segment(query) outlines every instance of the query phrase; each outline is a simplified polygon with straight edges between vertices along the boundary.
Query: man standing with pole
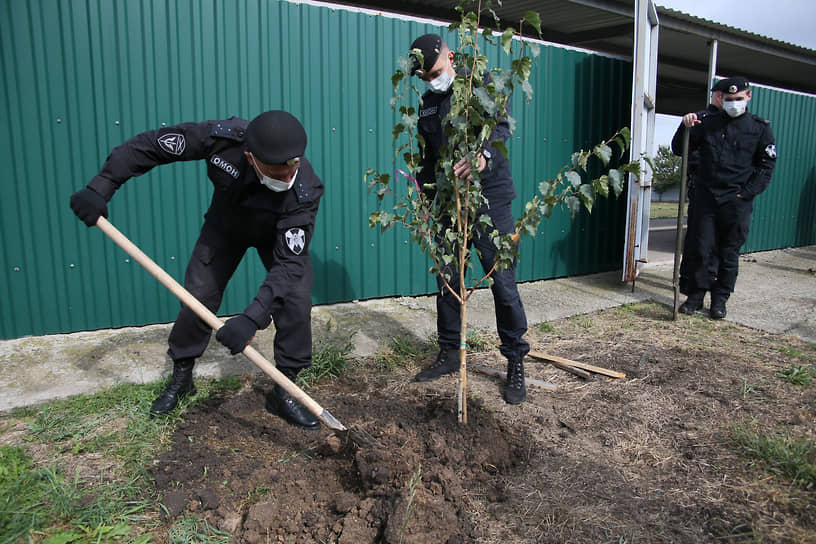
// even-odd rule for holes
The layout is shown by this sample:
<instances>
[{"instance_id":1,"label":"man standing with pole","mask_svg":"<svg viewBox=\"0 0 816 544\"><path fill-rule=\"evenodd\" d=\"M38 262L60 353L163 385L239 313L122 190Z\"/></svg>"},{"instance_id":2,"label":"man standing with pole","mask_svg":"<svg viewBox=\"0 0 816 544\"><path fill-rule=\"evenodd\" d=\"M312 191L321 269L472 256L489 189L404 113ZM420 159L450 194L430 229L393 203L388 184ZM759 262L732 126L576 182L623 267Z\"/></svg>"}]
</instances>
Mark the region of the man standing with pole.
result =
<instances>
[{"instance_id":1,"label":"man standing with pole","mask_svg":"<svg viewBox=\"0 0 816 544\"><path fill-rule=\"evenodd\" d=\"M685 313L692 313L701 308L706 291L711 293L710 318L723 319L726 315L726 303L735 286L739 263L739 250L747 238L754 198L768 187L777 156L773 134L768 121L746 111L752 96L749 82L741 76L723 80L723 111L700 117L695 113L686 114L672 141L672 151L679 156L682 152L683 131L689 129L689 154L699 150L700 160L695 180L694 197L694 213L689 219L688 233L682 259L687 262L688 278L686 283L681 282L688 297L679 310ZM717 258L717 277L711 278L710 269L712 256Z\"/></svg>"}]
</instances>

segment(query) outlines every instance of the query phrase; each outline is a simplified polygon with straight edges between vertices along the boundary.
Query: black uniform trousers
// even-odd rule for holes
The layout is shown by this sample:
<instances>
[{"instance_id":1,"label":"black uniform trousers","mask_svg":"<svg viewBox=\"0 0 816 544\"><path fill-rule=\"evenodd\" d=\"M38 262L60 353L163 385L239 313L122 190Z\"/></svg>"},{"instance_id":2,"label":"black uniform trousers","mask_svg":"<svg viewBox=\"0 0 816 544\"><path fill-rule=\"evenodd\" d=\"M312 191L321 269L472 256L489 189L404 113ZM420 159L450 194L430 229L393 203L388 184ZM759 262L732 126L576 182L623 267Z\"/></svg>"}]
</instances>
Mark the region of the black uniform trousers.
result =
<instances>
[{"instance_id":1,"label":"black uniform trousers","mask_svg":"<svg viewBox=\"0 0 816 544\"><path fill-rule=\"evenodd\" d=\"M740 249L748 237L753 202L733 196L719 203L710 192L698 187L694 195L695 207L693 215L690 219L683 254L687 276L681 279L681 285L687 295L698 294L702 291L711 291L712 301L726 301L734 289L738 273ZM710 268L714 257L718 260L716 277L712 278Z\"/></svg>"},{"instance_id":2,"label":"black uniform trousers","mask_svg":"<svg viewBox=\"0 0 816 544\"><path fill-rule=\"evenodd\" d=\"M501 342L500 351L507 359L520 360L530 351L530 346L523 337L527 330L527 318L517 288L514 262L512 266L492 274L493 284L491 288L494 300L497 329ZM447 288L443 288L443 281L438 276L437 280L440 291L437 297L437 325L440 349L458 349L460 345L461 317L460 312L460 304ZM479 211L491 217L494 227L502 234L514 233L514 222L510 202ZM496 248L490 239L489 233L478 227L471 244L481 253L480 261L485 273L492 268L495 260ZM443 268L443 273L452 279L450 285L455 291L459 291L458 267L452 264Z\"/></svg>"},{"instance_id":3,"label":"black uniform trousers","mask_svg":"<svg viewBox=\"0 0 816 544\"><path fill-rule=\"evenodd\" d=\"M203 227L186 270L184 284L186 289L209 309L215 313L220 306L226 286L249 247L255 247L266 270L272 265L273 246L260 244L244 235L226 231L207 220ZM298 369L310 366L312 351L311 320L313 270L309 261L299 282L285 299L271 311L276 330L274 341L274 358L277 366ZM211 337L211 328L184 304L170 333L168 355L174 360L200 357L205 350ZM274 243L276 236L264 237Z\"/></svg>"},{"instance_id":4,"label":"black uniform trousers","mask_svg":"<svg viewBox=\"0 0 816 544\"><path fill-rule=\"evenodd\" d=\"M689 242L689 228L694 222L695 198L694 200L695 185L693 176L689 175L688 180L687 205L687 228L683 243L684 249ZM695 290L694 283L689 280L690 274L688 268L688 260L682 257L679 272L679 284L680 292L687 295L691 292ZM713 283L717 276L718 265L719 263L715 244L708 258L709 281L709 285Z\"/></svg>"}]
</instances>

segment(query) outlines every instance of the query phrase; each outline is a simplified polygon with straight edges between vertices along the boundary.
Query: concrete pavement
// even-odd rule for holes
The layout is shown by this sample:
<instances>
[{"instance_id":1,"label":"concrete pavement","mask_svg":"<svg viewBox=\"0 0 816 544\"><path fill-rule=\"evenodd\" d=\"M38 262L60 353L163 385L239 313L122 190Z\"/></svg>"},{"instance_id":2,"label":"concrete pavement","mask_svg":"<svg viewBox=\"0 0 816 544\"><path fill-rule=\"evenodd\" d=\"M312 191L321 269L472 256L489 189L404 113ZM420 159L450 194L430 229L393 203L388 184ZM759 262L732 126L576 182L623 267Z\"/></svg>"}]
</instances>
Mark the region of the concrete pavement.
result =
<instances>
[{"instance_id":1,"label":"concrete pavement","mask_svg":"<svg viewBox=\"0 0 816 544\"><path fill-rule=\"evenodd\" d=\"M165 353L171 323L148 326L33 337L0 341L0 410L80 393L94 392L122 382L142 383L156 380L170 373L171 362ZM809 246L742 255L736 291L728 303L728 321L776 333L789 333L816 344L816 246ZM673 254L655 251L649 254L650 264L642 271L635 284L620 282L620 271L520 284L520 290L530 325L649 299L671 306L673 302ZM393 337L402 336L424 340L435 331L435 306L433 296L394 298L318 306L312 311L315 342L340 342L352 337L355 357L370 356L385 347ZM221 377L261 372L242 356L230 356L227 350L214 340L196 367L196 375ZM468 311L471 328L495 331L495 321L491 294L482 289L471 300ZM272 328L258 333L252 344L271 359L273 332Z\"/></svg>"}]
</instances>

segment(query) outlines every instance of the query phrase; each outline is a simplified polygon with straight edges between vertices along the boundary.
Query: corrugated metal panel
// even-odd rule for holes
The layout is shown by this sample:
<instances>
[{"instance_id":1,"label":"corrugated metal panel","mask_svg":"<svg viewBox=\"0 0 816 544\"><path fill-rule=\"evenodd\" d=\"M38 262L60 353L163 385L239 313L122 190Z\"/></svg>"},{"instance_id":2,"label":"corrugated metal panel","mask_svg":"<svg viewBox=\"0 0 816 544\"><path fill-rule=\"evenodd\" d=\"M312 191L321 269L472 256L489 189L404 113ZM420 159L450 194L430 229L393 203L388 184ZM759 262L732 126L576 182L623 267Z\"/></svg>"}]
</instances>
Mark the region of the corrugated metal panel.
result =
<instances>
[{"instance_id":1,"label":"corrugated metal panel","mask_svg":"<svg viewBox=\"0 0 816 544\"><path fill-rule=\"evenodd\" d=\"M180 303L96 229L89 230L76 219L68 207L69 196L95 175L111 148L135 134L166 124L238 116L249 118L266 109L287 109L302 120L310 136L308 154L327 187L312 248L316 274L315 303L434 291L436 282L427 274L428 263L400 229L383 235L367 227L367 216L376 204L361 182L365 168L393 169L390 74L414 37L441 28L422 23L310 5L262 0L235 3L211 0L188 2L101 0L46 0L1 3L0 66L2 70L0 146L5 173L0 180L4 197L0 207L2 282L0 338L172 321ZM535 101L527 106L518 96L513 104L520 127L510 147L521 203L534 195L538 182L556 173L577 146L590 146L628 122L629 66L624 62L555 47L544 47L534 75ZM203 164L179 163L157 169L125 186L110 204L111 221L173 276L181 279L211 194ZM561 211L546 223L534 242L524 241L519 278L527 280L617 268L624 224L622 203L608 202L589 218L579 218L573 225ZM259 259L253 252L240 267L225 296L222 315L242 311L264 277Z\"/></svg>"},{"instance_id":2,"label":"corrugated metal panel","mask_svg":"<svg viewBox=\"0 0 816 544\"><path fill-rule=\"evenodd\" d=\"M775 138L778 155L770 186L755 201L749 236L741 251L747 252L816 244L816 96L789 92L762 87L754 87L752 99L749 105L750 111L770 121Z\"/></svg>"}]
</instances>

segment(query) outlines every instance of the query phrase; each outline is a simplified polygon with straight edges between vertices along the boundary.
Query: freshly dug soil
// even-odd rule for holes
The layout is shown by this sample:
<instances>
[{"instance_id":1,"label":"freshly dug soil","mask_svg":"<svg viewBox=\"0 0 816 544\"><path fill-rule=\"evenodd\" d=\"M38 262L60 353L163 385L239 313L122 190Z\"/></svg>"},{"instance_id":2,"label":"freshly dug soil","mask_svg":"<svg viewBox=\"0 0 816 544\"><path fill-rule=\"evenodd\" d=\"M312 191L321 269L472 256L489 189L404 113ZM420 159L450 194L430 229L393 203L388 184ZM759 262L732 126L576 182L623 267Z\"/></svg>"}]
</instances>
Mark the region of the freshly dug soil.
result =
<instances>
[{"instance_id":1,"label":"freshly dug soil","mask_svg":"<svg viewBox=\"0 0 816 544\"><path fill-rule=\"evenodd\" d=\"M457 375L425 384L410 381L414 373L432 360L432 355L397 368L383 369L382 359L355 361L348 376L307 390L351 431L343 437L324 427L313 432L295 428L264 411L264 395L273 385L266 377L247 377L241 390L224 392L193 407L178 427L171 448L156 459L152 473L163 500L167 528L183 516L196 515L231 535L234 543L403 543L798 542L816 542L816 493L766 470L762 461L742 456L734 436L741 430L814 438L816 427L816 386L791 385L776 374L794 365L815 366L816 347L791 337L769 334L696 315L672 321L668 308L654 304L637 304L532 327L527 337L536 350L626 373L624 380L594 374L590 382L531 358L525 360L527 376L558 385L557 392L529 385L527 402L517 407L503 402L503 380L473 373L469 377L468 424L457 422ZM504 361L490 344L485 352L469 354L469 362L504 370Z\"/></svg>"}]
</instances>

